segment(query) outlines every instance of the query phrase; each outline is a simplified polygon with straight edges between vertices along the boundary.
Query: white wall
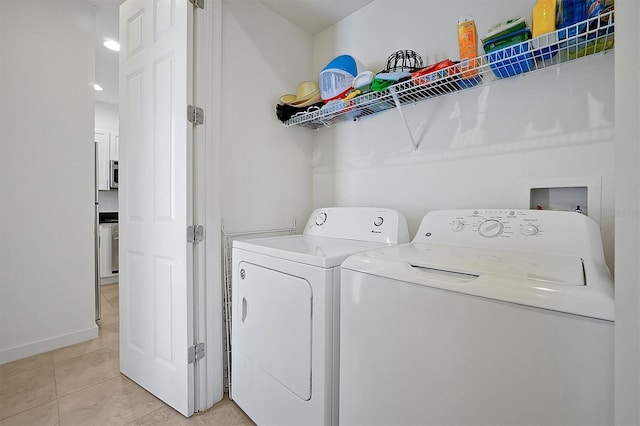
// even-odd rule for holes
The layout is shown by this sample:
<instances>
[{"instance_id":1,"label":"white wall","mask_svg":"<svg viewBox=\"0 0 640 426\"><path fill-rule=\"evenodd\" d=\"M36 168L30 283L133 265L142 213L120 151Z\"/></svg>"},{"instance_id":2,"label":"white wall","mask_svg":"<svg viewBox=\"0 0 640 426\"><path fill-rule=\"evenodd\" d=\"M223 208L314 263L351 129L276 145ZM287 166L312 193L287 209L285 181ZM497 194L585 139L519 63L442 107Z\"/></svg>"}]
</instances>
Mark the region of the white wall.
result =
<instances>
[{"instance_id":1,"label":"white wall","mask_svg":"<svg viewBox=\"0 0 640 426\"><path fill-rule=\"evenodd\" d=\"M423 215L434 209L500 207L529 208L528 189L539 185L564 185L569 180L580 183L602 185L601 209L614 209L614 53L607 53L553 68L450 95L405 108L404 112L414 132L423 127L419 148L416 152L395 109L352 123L346 123L314 133L314 205L328 204L332 199L336 205L372 205L396 208L406 215L411 233L415 233ZM413 49L422 55L426 63L459 56L456 27L458 16L470 14L475 20L480 38L496 22L518 16L530 17L532 0L493 0L485 2L439 2L436 14L431 3L418 0L377 0L314 38L314 67L319 70L336 54L351 53L373 71L381 71L388 55L399 49ZM599 215L607 261L613 268L613 218Z\"/></svg>"},{"instance_id":2,"label":"white wall","mask_svg":"<svg viewBox=\"0 0 640 426\"><path fill-rule=\"evenodd\" d=\"M222 65L222 115L220 119L223 160L223 219L226 232L236 232L291 227L296 216L301 229L311 211L311 134L304 128L284 128L275 116L275 106L282 94L295 93L297 82L316 79L311 70L311 36L299 29L254 0L223 2Z\"/></svg>"},{"instance_id":3,"label":"white wall","mask_svg":"<svg viewBox=\"0 0 640 426\"><path fill-rule=\"evenodd\" d=\"M118 189L114 189L107 191L99 191L98 195L99 201L99 212L115 212L119 211L118 193Z\"/></svg>"},{"instance_id":4,"label":"white wall","mask_svg":"<svg viewBox=\"0 0 640 426\"><path fill-rule=\"evenodd\" d=\"M93 144L94 100L93 96L95 11L85 0L36 0L27 2L0 1L0 56L1 60L0 99L1 138L0 151L0 340L0 363L97 337L98 330L94 321L93 196Z\"/></svg>"},{"instance_id":5,"label":"white wall","mask_svg":"<svg viewBox=\"0 0 640 426\"><path fill-rule=\"evenodd\" d=\"M640 7L636 0L618 0L616 4L616 102L615 106L616 120L616 195L615 210L616 240L615 244L616 260L615 270L616 280L615 296L616 300L615 369L615 417L617 425L640 425L640 264L639 259L640 243L640 150L638 146L640 131L640 85L638 79L640 64L640 32L637 24L640 19Z\"/></svg>"},{"instance_id":6,"label":"white wall","mask_svg":"<svg viewBox=\"0 0 640 426\"><path fill-rule=\"evenodd\" d=\"M107 130L117 132L119 131L119 108L117 104L113 104L104 102L96 101L95 104L95 128Z\"/></svg>"}]
</instances>

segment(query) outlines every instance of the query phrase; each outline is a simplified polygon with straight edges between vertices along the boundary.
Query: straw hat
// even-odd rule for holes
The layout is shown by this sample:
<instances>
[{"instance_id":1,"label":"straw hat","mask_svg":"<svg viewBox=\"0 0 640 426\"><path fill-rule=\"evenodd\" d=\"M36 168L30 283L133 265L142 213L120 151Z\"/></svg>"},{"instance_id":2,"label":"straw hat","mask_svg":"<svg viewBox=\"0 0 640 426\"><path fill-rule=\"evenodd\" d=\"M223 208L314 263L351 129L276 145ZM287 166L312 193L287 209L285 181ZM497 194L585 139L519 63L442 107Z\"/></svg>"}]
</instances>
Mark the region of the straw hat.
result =
<instances>
[{"instance_id":1,"label":"straw hat","mask_svg":"<svg viewBox=\"0 0 640 426\"><path fill-rule=\"evenodd\" d=\"M286 94L280 97L280 103L297 107L305 107L318 102L321 100L319 87L317 82L309 81L299 83L297 88L296 95L290 94Z\"/></svg>"}]
</instances>

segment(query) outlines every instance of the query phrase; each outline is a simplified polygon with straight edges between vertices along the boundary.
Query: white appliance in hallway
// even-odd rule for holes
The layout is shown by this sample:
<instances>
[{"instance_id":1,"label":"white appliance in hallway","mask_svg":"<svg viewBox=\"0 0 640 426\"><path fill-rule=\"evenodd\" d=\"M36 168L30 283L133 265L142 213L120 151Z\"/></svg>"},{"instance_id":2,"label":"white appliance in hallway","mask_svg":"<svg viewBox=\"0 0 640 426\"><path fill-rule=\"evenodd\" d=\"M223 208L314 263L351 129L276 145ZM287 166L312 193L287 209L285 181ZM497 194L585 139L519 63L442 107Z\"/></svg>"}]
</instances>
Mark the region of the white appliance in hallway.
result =
<instances>
[{"instance_id":1,"label":"white appliance in hallway","mask_svg":"<svg viewBox=\"0 0 640 426\"><path fill-rule=\"evenodd\" d=\"M232 250L233 268L232 291L232 354L231 397L258 424L300 425L307 424L328 425L337 423L338 360L339 346L338 336L340 264L348 256L354 253L409 241L405 218L395 210L371 208L325 208L313 212L301 235L234 241Z\"/></svg>"},{"instance_id":2,"label":"white appliance in hallway","mask_svg":"<svg viewBox=\"0 0 640 426\"><path fill-rule=\"evenodd\" d=\"M340 423L377 425L402 424L548 424L613 424L613 357L614 317L613 284L604 260L599 228L594 221L580 213L524 210L452 210L427 213L413 242L350 256L343 264L341 280Z\"/></svg>"}]
</instances>

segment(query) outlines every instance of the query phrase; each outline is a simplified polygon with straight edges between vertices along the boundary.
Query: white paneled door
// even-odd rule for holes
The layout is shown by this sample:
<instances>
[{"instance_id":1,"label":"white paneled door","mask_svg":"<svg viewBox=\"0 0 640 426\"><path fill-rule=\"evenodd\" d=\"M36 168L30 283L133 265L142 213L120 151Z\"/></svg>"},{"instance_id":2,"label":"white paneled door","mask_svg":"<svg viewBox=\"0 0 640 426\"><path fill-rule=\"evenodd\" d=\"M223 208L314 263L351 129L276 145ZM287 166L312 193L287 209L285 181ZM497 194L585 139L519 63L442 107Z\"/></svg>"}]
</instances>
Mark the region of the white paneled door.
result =
<instances>
[{"instance_id":1,"label":"white paneled door","mask_svg":"<svg viewBox=\"0 0 640 426\"><path fill-rule=\"evenodd\" d=\"M194 411L194 364L188 362L188 349L194 344L193 245L186 240L187 226L192 224L192 174L191 155L193 126L187 120L187 107L192 97L192 33L193 5L185 0L127 0L120 8L120 134L121 140L119 156L120 259L120 368L123 373L185 416L190 416Z\"/></svg>"}]
</instances>

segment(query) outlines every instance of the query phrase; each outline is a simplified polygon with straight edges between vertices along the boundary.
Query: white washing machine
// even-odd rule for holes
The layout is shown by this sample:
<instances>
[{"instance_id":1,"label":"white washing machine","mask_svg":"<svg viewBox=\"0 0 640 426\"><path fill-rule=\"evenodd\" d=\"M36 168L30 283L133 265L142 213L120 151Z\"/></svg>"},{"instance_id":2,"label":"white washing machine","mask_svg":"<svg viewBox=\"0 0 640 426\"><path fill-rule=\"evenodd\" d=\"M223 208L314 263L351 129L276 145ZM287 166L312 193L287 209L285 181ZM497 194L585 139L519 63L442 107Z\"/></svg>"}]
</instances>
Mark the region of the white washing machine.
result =
<instances>
[{"instance_id":1,"label":"white washing machine","mask_svg":"<svg viewBox=\"0 0 640 426\"><path fill-rule=\"evenodd\" d=\"M340 265L345 258L354 253L409 241L407 226L404 216L394 210L373 208L328 208L315 210L301 235L234 241L232 255L233 268L232 289L232 368L231 397L258 425L324 425L337 424L338 410L339 301Z\"/></svg>"},{"instance_id":2,"label":"white washing machine","mask_svg":"<svg viewBox=\"0 0 640 426\"><path fill-rule=\"evenodd\" d=\"M604 260L599 228L593 220L579 213L523 210L452 210L427 213L413 242L350 256L341 266L340 425L525 425L613 425L613 360L614 314L613 284Z\"/></svg>"}]
</instances>

